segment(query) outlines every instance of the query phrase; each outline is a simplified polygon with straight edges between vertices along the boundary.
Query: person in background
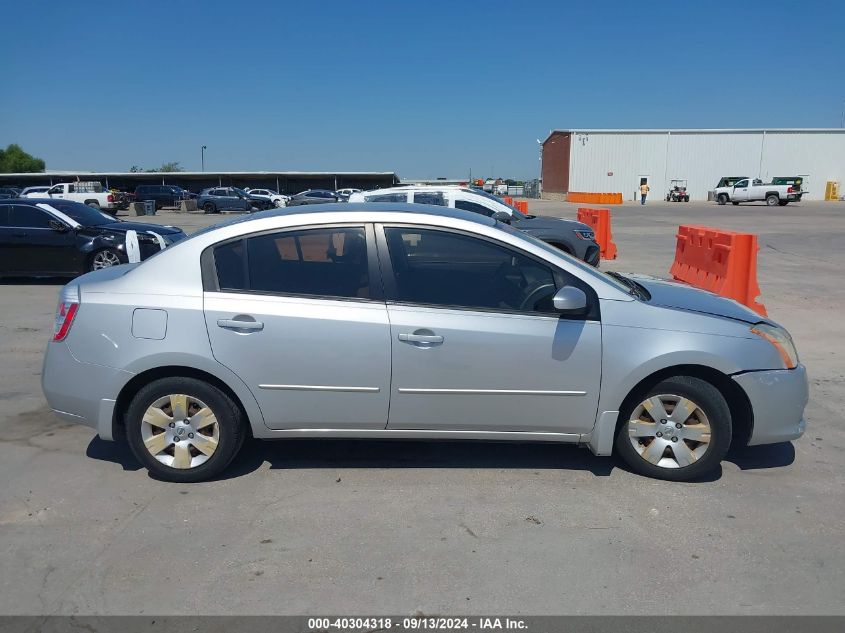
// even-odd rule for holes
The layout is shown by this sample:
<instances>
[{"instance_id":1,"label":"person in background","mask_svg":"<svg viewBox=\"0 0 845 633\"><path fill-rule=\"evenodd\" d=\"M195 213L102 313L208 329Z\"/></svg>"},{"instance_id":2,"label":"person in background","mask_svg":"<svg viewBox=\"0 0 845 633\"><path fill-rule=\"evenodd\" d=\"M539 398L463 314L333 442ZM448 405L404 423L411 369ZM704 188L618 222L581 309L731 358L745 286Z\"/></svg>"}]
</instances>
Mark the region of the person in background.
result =
<instances>
[{"instance_id":1,"label":"person in background","mask_svg":"<svg viewBox=\"0 0 845 633\"><path fill-rule=\"evenodd\" d=\"M646 201L647 196L650 189L647 183L643 183L639 186L641 198L641 204L644 205Z\"/></svg>"}]
</instances>

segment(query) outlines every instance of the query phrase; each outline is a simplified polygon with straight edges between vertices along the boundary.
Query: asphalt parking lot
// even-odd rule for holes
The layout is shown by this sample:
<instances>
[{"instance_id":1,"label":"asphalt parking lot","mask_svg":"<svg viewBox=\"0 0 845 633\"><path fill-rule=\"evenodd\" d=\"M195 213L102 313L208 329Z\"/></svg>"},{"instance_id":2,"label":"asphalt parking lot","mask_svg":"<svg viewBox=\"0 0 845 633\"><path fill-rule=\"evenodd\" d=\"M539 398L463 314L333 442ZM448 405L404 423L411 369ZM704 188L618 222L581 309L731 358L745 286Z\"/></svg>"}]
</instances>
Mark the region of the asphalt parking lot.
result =
<instances>
[{"instance_id":1,"label":"asphalt parking lot","mask_svg":"<svg viewBox=\"0 0 845 633\"><path fill-rule=\"evenodd\" d=\"M768 314L791 331L812 379L807 434L795 443L734 450L716 475L698 483L662 483L629 473L616 461L571 446L304 440L248 444L224 479L191 486L152 480L123 446L98 440L90 429L63 423L49 413L40 390L41 355L51 330L59 282L0 281L0 614L409 614L420 611L426 614L845 614L841 588L845 579L845 431L845 319L845 204L814 202L777 207L659 202L613 207L613 228L620 258L604 267L667 276L679 222L759 233L759 280ZM163 212L151 220L192 231L221 217ZM531 200L529 212L575 218L576 205Z\"/></svg>"}]
</instances>

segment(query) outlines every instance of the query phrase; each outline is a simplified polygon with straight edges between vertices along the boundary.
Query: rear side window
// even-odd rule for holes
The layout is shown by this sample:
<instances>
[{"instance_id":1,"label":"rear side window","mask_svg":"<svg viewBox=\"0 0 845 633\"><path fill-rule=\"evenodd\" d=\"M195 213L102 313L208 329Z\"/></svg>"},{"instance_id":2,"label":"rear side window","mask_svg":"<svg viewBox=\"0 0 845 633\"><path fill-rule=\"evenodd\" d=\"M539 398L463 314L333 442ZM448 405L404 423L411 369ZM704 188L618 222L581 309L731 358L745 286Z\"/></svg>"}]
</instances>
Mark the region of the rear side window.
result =
<instances>
[{"instance_id":1,"label":"rear side window","mask_svg":"<svg viewBox=\"0 0 845 633\"><path fill-rule=\"evenodd\" d=\"M214 247L214 256L218 285L221 290L246 291L273 294L287 294L339 298L370 298L370 287L365 232L362 226L277 232L248 238Z\"/></svg>"},{"instance_id":2,"label":"rear side window","mask_svg":"<svg viewBox=\"0 0 845 633\"><path fill-rule=\"evenodd\" d=\"M440 206L446 206L444 195L438 192L414 192L414 203L435 205Z\"/></svg>"},{"instance_id":3,"label":"rear side window","mask_svg":"<svg viewBox=\"0 0 845 633\"><path fill-rule=\"evenodd\" d=\"M364 199L368 202L394 202L403 203L407 202L407 193L392 193L390 194L369 195Z\"/></svg>"}]
</instances>

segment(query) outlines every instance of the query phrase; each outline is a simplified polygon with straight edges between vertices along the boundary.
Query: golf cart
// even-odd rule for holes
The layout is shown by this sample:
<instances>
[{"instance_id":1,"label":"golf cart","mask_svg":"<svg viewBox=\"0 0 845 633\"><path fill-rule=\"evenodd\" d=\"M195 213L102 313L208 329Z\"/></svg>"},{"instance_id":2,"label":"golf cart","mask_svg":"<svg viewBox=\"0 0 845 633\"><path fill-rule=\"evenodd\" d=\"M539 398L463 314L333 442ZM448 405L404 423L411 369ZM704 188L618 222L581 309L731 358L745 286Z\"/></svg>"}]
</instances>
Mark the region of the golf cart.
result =
<instances>
[{"instance_id":1,"label":"golf cart","mask_svg":"<svg viewBox=\"0 0 845 633\"><path fill-rule=\"evenodd\" d=\"M679 202L689 202L689 195L687 192L687 181L680 179L674 179L670 181L670 189L666 196L666 201Z\"/></svg>"}]
</instances>

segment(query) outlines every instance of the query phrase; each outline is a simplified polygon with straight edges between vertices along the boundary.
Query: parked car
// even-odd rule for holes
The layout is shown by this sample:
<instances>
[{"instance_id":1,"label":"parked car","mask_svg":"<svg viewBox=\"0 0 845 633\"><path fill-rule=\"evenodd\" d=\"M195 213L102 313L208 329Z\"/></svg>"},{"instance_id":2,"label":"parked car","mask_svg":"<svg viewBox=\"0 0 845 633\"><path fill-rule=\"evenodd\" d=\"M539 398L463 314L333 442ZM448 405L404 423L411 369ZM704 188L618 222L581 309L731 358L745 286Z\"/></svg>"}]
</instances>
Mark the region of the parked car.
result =
<instances>
[{"instance_id":1,"label":"parked car","mask_svg":"<svg viewBox=\"0 0 845 633\"><path fill-rule=\"evenodd\" d=\"M291 196L287 196L270 189L260 189L257 188L253 189L244 189L249 195L260 198L269 200L272 204L272 206L278 208L286 206L287 202Z\"/></svg>"},{"instance_id":2,"label":"parked car","mask_svg":"<svg viewBox=\"0 0 845 633\"><path fill-rule=\"evenodd\" d=\"M270 209L273 205L269 200L256 196L252 196L245 191L234 187L216 187L202 190L197 199L198 208L203 209L205 213L215 213L223 211L241 211L250 212L257 210Z\"/></svg>"},{"instance_id":3,"label":"parked car","mask_svg":"<svg viewBox=\"0 0 845 633\"><path fill-rule=\"evenodd\" d=\"M181 229L170 226L121 221L102 211L78 202L45 198L22 198L4 203L0 202L0 276L72 276L128 262L129 258L127 241L137 240L138 254L141 260L186 237Z\"/></svg>"},{"instance_id":4,"label":"parked car","mask_svg":"<svg viewBox=\"0 0 845 633\"><path fill-rule=\"evenodd\" d=\"M181 482L199 481L221 474L247 438L336 437L539 441L583 444L600 456L616 452L638 473L674 481L698 477L716 468L730 446L795 440L805 429L803 413L808 397L807 377L787 331L732 300L669 281L601 272L508 225L482 215L449 208L399 204L334 204L310 210L274 210L205 230L140 264L89 273L62 288L41 381L48 404L60 418L94 427L103 440L125 438L138 460L157 478Z\"/></svg>"},{"instance_id":5,"label":"parked car","mask_svg":"<svg viewBox=\"0 0 845 633\"><path fill-rule=\"evenodd\" d=\"M286 206L292 206L320 204L344 201L343 197L336 192L319 189L311 189L299 193L291 197L288 201Z\"/></svg>"},{"instance_id":6,"label":"parked car","mask_svg":"<svg viewBox=\"0 0 845 633\"><path fill-rule=\"evenodd\" d=\"M354 193L358 193L362 191L361 189L353 188L342 188L338 189L336 193L347 198L348 198Z\"/></svg>"},{"instance_id":7,"label":"parked car","mask_svg":"<svg viewBox=\"0 0 845 633\"><path fill-rule=\"evenodd\" d=\"M178 186L172 185L140 185L136 187L134 194L134 201L141 202L152 200L155 201L155 207L157 210L165 207L174 207L179 206L180 202L191 198L192 194Z\"/></svg>"},{"instance_id":8,"label":"parked car","mask_svg":"<svg viewBox=\"0 0 845 633\"><path fill-rule=\"evenodd\" d=\"M114 195L104 189L102 184L97 181L81 181L70 183L63 183L52 186L46 193L45 197L56 199L61 199L79 202L97 209L110 210L117 210L117 203Z\"/></svg>"},{"instance_id":9,"label":"parked car","mask_svg":"<svg viewBox=\"0 0 845 633\"><path fill-rule=\"evenodd\" d=\"M29 197L47 197L46 193L50 188L50 186L31 186L23 189L20 194L20 197L24 198Z\"/></svg>"},{"instance_id":10,"label":"parked car","mask_svg":"<svg viewBox=\"0 0 845 633\"><path fill-rule=\"evenodd\" d=\"M0 199L18 198L21 194L21 190L13 187L0 187Z\"/></svg>"},{"instance_id":11,"label":"parked car","mask_svg":"<svg viewBox=\"0 0 845 633\"><path fill-rule=\"evenodd\" d=\"M480 189L473 189L456 186L406 186L355 193L351 196L349 202L403 202L440 205L469 211L511 223L514 227L526 232L594 266L599 266L600 258L600 246L596 243L593 229L587 225L579 222L559 218L528 215L505 203L501 198Z\"/></svg>"},{"instance_id":12,"label":"parked car","mask_svg":"<svg viewBox=\"0 0 845 633\"><path fill-rule=\"evenodd\" d=\"M723 205L730 202L736 206L742 202L765 201L768 206L784 206L793 201L800 202L803 195L800 185L762 183L759 179L750 179L746 178L736 182L733 186L716 187L715 194L718 204Z\"/></svg>"}]
</instances>

